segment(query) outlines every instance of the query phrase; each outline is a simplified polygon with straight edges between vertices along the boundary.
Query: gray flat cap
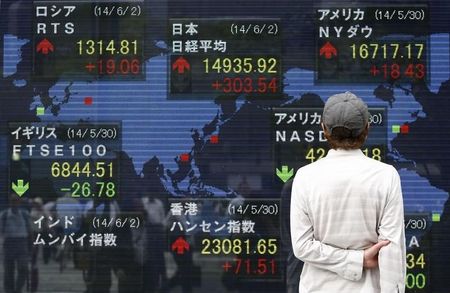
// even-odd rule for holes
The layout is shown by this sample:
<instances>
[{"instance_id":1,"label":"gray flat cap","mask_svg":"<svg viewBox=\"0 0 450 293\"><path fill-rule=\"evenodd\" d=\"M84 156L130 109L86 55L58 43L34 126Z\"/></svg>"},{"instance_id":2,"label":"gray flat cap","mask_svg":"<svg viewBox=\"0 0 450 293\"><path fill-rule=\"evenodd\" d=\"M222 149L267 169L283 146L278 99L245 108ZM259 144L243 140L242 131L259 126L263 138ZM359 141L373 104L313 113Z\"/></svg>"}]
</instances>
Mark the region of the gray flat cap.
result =
<instances>
[{"instance_id":1,"label":"gray flat cap","mask_svg":"<svg viewBox=\"0 0 450 293\"><path fill-rule=\"evenodd\" d=\"M355 137L362 133L369 120L369 113L367 105L358 97L352 93L347 91L347 92L334 95L329 98L325 104L322 119L324 124L331 134L335 127L343 127L352 131L352 136Z\"/></svg>"}]
</instances>

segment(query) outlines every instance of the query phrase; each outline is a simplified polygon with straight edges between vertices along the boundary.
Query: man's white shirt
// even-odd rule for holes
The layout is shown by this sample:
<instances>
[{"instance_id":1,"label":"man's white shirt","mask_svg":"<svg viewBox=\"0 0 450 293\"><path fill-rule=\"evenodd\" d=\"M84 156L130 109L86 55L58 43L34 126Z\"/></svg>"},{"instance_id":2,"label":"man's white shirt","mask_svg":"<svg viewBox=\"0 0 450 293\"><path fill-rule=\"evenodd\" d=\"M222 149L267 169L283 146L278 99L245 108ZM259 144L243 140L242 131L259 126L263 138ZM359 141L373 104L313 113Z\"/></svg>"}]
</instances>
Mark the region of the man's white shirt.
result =
<instances>
[{"instance_id":1,"label":"man's white shirt","mask_svg":"<svg viewBox=\"0 0 450 293\"><path fill-rule=\"evenodd\" d=\"M403 200L399 175L394 167L366 157L361 150L332 150L328 152L327 156L298 170L295 176L292 189L290 218L291 228L291 237L294 254L305 263L300 279L300 293L331 293L335 292L352 293L392 293L405 291L406 259ZM381 240L389 240L390 244L381 249L378 256L379 268L373 269L363 269L363 250Z\"/></svg>"}]
</instances>

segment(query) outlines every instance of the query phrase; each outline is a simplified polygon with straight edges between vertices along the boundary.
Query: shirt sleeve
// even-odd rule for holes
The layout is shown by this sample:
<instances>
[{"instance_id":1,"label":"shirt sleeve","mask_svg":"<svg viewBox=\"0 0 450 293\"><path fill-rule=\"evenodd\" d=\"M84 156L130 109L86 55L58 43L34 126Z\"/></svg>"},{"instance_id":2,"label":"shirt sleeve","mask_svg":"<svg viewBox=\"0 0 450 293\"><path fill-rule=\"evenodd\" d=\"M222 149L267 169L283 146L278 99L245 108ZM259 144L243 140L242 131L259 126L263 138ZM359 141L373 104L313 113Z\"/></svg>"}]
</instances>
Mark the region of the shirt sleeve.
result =
<instances>
[{"instance_id":1,"label":"shirt sleeve","mask_svg":"<svg viewBox=\"0 0 450 293\"><path fill-rule=\"evenodd\" d=\"M379 236L379 240L389 240L390 244L382 248L379 253L380 285L381 293L392 293L396 292L405 293L406 263L406 251L403 202L400 177L396 170L392 166L393 172L390 192L387 199L386 204L382 213L378 230Z\"/></svg>"},{"instance_id":2,"label":"shirt sleeve","mask_svg":"<svg viewBox=\"0 0 450 293\"><path fill-rule=\"evenodd\" d=\"M339 248L325 244L320 241L314 239L314 229L308 213L308 209L305 200L305 191L299 179L300 172L296 173L292 189L290 214L291 238L294 255L299 259L306 263L313 265L319 268L331 271L348 280L355 281L361 279L363 268L363 250L350 250Z\"/></svg>"}]
</instances>

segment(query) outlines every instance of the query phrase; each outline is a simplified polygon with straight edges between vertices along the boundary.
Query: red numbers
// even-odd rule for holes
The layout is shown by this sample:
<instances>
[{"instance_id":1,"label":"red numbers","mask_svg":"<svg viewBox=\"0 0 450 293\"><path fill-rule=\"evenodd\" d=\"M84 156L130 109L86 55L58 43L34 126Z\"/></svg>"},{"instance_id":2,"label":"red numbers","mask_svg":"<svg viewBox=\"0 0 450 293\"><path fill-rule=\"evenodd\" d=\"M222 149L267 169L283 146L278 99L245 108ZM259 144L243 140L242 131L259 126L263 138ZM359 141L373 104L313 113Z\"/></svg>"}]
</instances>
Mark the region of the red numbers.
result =
<instances>
[{"instance_id":1,"label":"red numbers","mask_svg":"<svg viewBox=\"0 0 450 293\"><path fill-rule=\"evenodd\" d=\"M222 81L215 81L211 86L216 90L222 91L224 93L230 93L241 94L243 93L248 94L253 93L260 94L269 93L267 94L276 93L279 91L278 79L276 78L259 77L255 79L250 77L237 77L233 78L229 77L225 77Z\"/></svg>"},{"instance_id":2,"label":"red numbers","mask_svg":"<svg viewBox=\"0 0 450 293\"><path fill-rule=\"evenodd\" d=\"M412 79L422 79L426 77L426 72L425 65L421 63L415 64L405 64L403 65L395 63L390 64L384 64L380 66L372 65L369 72L372 76L377 77L382 77L385 79L391 79L396 80L404 77Z\"/></svg>"},{"instance_id":3,"label":"red numbers","mask_svg":"<svg viewBox=\"0 0 450 293\"><path fill-rule=\"evenodd\" d=\"M136 75L141 73L141 65L139 59L99 59L97 62L97 71L99 75L115 75L113 74L122 75L129 75L131 74Z\"/></svg>"},{"instance_id":4,"label":"red numbers","mask_svg":"<svg viewBox=\"0 0 450 293\"><path fill-rule=\"evenodd\" d=\"M242 258L237 258L232 261L227 261L222 267L225 272L231 272L237 275L274 275L278 274L277 268L277 264L275 259L260 258L256 259Z\"/></svg>"}]
</instances>

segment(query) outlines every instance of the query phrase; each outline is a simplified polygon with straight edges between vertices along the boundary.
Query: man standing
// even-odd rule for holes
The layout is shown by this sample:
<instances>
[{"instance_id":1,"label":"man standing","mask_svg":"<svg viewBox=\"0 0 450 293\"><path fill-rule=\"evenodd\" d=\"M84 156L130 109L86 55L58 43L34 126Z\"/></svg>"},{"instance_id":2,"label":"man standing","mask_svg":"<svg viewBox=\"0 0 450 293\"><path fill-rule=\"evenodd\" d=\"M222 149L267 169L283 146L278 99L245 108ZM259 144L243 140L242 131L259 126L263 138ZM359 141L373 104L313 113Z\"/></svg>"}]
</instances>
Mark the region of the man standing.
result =
<instances>
[{"instance_id":1,"label":"man standing","mask_svg":"<svg viewBox=\"0 0 450 293\"><path fill-rule=\"evenodd\" d=\"M0 216L0 223L1 231L4 237L4 241L3 245L4 251L4 288L6 293L21 293L27 281L29 255L30 237L30 219L29 214L26 210L21 208L21 199L15 195L10 195L10 207L4 210ZM15 271L17 267L17 277L15 277Z\"/></svg>"},{"instance_id":2,"label":"man standing","mask_svg":"<svg viewBox=\"0 0 450 293\"><path fill-rule=\"evenodd\" d=\"M352 93L347 92L330 97L325 105L322 120L322 128L331 148L326 157L299 169L294 179L291 197L291 237L294 255L305 263L300 280L300 293L331 293L335 292L356 293L392 293L405 291L406 257L403 202L399 175L395 169L391 166L366 157L360 149L366 140L369 129L369 113L366 104Z\"/></svg>"}]
</instances>

